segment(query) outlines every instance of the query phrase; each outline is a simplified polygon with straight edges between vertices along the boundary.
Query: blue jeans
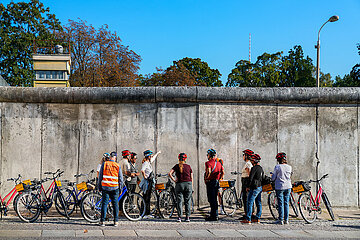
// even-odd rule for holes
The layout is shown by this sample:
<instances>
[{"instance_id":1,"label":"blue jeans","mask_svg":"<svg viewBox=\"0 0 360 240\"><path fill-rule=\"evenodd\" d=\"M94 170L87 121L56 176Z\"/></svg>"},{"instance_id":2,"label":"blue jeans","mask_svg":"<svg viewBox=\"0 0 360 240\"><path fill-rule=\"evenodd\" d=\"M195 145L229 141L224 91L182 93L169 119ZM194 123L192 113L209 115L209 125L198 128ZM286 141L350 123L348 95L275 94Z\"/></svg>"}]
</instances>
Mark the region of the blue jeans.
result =
<instances>
[{"instance_id":1,"label":"blue jeans","mask_svg":"<svg viewBox=\"0 0 360 240\"><path fill-rule=\"evenodd\" d=\"M111 201L113 208L114 222L117 222L119 219L118 215L119 213L119 206L118 201L119 193L119 189L115 189L117 190L109 191L103 190L102 193L102 197L101 216L101 222L104 222L106 217L108 202L109 204L109 199L110 197Z\"/></svg>"},{"instance_id":2,"label":"blue jeans","mask_svg":"<svg viewBox=\"0 0 360 240\"><path fill-rule=\"evenodd\" d=\"M284 190L276 190L275 189L278 202L278 207L279 219L277 219L283 221L288 221L289 215L289 201L291 190L292 189L286 189Z\"/></svg>"},{"instance_id":3,"label":"blue jeans","mask_svg":"<svg viewBox=\"0 0 360 240\"><path fill-rule=\"evenodd\" d=\"M259 187L255 189L251 189L248 193L247 206L247 210L246 217L248 221L251 221L251 215L252 215L254 200L257 208L256 218L259 219L260 219L262 213L262 209L261 198L262 187Z\"/></svg>"}]
</instances>

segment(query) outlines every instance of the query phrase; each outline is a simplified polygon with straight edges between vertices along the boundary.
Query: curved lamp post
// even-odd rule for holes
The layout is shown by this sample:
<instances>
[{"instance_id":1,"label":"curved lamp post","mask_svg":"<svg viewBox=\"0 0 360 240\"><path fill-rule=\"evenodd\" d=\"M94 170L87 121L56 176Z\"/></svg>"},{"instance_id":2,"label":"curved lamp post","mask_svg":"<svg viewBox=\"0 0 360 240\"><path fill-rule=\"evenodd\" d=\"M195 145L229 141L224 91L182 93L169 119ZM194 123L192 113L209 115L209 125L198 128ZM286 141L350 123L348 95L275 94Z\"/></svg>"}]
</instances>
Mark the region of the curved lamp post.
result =
<instances>
[{"instance_id":1,"label":"curved lamp post","mask_svg":"<svg viewBox=\"0 0 360 240\"><path fill-rule=\"evenodd\" d=\"M323 28L326 23L330 22L334 22L338 20L339 20L339 16L335 15L331 17L321 26L321 27L318 33L318 37L317 44L315 47L317 50L317 62L316 75L316 79L317 87L320 87L319 77L320 73L320 68L319 64L320 58L320 32L322 28Z\"/></svg>"}]
</instances>

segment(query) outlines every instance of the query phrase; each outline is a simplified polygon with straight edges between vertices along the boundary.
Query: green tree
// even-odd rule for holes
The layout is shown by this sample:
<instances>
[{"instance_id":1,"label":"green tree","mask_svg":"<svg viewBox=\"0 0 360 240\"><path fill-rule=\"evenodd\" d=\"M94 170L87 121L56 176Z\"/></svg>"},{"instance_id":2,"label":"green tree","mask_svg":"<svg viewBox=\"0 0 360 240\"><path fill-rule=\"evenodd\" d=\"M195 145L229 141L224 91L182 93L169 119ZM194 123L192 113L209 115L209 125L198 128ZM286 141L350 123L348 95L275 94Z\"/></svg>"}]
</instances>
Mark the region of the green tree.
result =
<instances>
[{"instance_id":1,"label":"green tree","mask_svg":"<svg viewBox=\"0 0 360 240\"><path fill-rule=\"evenodd\" d=\"M54 14L50 14L50 9L45 7L39 0L30 0L28 3L24 2L17 2L19 3L10 2L6 7L0 2L0 37L1 41L0 48L0 73L11 86L32 86L34 75L32 63L32 46L34 40L49 40L54 38L54 32L62 29L60 22L55 16Z\"/></svg>"},{"instance_id":2,"label":"green tree","mask_svg":"<svg viewBox=\"0 0 360 240\"><path fill-rule=\"evenodd\" d=\"M360 64L356 64L352 69L350 72L350 74L345 74L343 78L342 78L339 76L336 77L334 85L336 87L360 87ZM360 55L360 44L357 44L357 47L359 55Z\"/></svg>"}]
</instances>

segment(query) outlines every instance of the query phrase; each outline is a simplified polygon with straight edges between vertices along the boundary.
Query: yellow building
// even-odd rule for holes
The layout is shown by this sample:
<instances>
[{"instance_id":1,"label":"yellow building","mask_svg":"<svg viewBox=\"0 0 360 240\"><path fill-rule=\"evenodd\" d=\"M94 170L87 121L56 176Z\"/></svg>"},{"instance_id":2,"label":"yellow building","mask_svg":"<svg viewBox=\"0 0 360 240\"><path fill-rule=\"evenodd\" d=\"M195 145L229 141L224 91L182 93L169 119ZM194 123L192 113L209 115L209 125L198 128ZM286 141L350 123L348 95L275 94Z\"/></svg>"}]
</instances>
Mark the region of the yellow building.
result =
<instances>
[{"instance_id":1,"label":"yellow building","mask_svg":"<svg viewBox=\"0 0 360 240\"><path fill-rule=\"evenodd\" d=\"M46 52L40 53L33 53L33 66L35 73L34 87L70 87L69 80L71 61L71 57L70 53L65 55L63 52L63 46L57 45L54 51L50 53Z\"/></svg>"}]
</instances>

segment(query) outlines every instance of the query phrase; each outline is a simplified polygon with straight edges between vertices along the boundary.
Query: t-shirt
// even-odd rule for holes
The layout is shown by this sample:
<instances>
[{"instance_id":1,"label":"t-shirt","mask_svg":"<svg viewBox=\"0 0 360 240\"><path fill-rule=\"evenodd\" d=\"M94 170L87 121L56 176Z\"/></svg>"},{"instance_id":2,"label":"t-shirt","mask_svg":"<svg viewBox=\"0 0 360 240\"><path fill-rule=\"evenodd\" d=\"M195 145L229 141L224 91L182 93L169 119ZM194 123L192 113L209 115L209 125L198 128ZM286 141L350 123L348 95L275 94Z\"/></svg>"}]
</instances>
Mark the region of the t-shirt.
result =
<instances>
[{"instance_id":1,"label":"t-shirt","mask_svg":"<svg viewBox=\"0 0 360 240\"><path fill-rule=\"evenodd\" d=\"M130 162L129 161L130 168L129 172L132 173L136 173L138 172L135 165ZM137 184L137 181L138 177L136 176L132 177L131 176L131 181L128 183L133 184Z\"/></svg>"},{"instance_id":2,"label":"t-shirt","mask_svg":"<svg viewBox=\"0 0 360 240\"><path fill-rule=\"evenodd\" d=\"M290 179L292 171L292 167L290 165L286 164L279 164L275 166L272 176L272 180L276 181L275 182L275 189L278 190L283 190L292 188L291 179Z\"/></svg>"},{"instance_id":3,"label":"t-shirt","mask_svg":"<svg viewBox=\"0 0 360 240\"><path fill-rule=\"evenodd\" d=\"M145 161L142 165L141 171L144 171L146 179L147 178L148 178L150 174L153 170L150 162L149 161Z\"/></svg>"},{"instance_id":4,"label":"t-shirt","mask_svg":"<svg viewBox=\"0 0 360 240\"><path fill-rule=\"evenodd\" d=\"M216 167L215 164L216 162L214 159L212 159L205 162L205 167L206 169L209 168L211 169L210 171L212 171L211 173L208 179L209 180L220 180L221 171L222 173L223 171L223 167L221 163L217 161L217 162ZM213 168L214 170L214 171L211 170L213 170ZM214 167L215 166L215 169Z\"/></svg>"},{"instance_id":5,"label":"t-shirt","mask_svg":"<svg viewBox=\"0 0 360 240\"><path fill-rule=\"evenodd\" d=\"M172 169L174 170L177 180L177 182L192 182L192 180L191 176L192 170L189 164L183 164L183 170L182 174L180 171L180 167L179 164L176 164Z\"/></svg>"},{"instance_id":6,"label":"t-shirt","mask_svg":"<svg viewBox=\"0 0 360 240\"><path fill-rule=\"evenodd\" d=\"M126 171L130 172L130 165L128 159L124 158L120 163L120 167L121 167L125 182L126 181L131 181L131 177L129 177L125 174L125 170Z\"/></svg>"},{"instance_id":7,"label":"t-shirt","mask_svg":"<svg viewBox=\"0 0 360 240\"><path fill-rule=\"evenodd\" d=\"M99 174L102 164L99 164L97 168L97 171Z\"/></svg>"},{"instance_id":8,"label":"t-shirt","mask_svg":"<svg viewBox=\"0 0 360 240\"><path fill-rule=\"evenodd\" d=\"M251 170L252 166L251 162L250 161L246 161L242 169L242 173L241 176L242 178L246 178L249 177L249 174ZM249 173L244 169L248 168L249 169Z\"/></svg>"}]
</instances>

